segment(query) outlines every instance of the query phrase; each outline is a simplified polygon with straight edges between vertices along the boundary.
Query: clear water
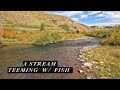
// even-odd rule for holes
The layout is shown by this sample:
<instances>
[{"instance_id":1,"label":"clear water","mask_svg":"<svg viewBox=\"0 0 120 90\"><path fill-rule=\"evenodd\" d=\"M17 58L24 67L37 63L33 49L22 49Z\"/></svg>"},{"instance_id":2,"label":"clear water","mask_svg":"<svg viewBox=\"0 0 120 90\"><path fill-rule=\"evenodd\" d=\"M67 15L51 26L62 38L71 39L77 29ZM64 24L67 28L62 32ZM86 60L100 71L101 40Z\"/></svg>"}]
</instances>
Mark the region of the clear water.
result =
<instances>
[{"instance_id":1,"label":"clear water","mask_svg":"<svg viewBox=\"0 0 120 90\"><path fill-rule=\"evenodd\" d=\"M86 75L78 73L78 71L81 65L80 61L77 60L77 58L79 54L79 50L83 48L81 47L87 46L94 45L98 44L98 41L86 39L81 39L79 40L71 40L60 42L56 44L52 44L44 46L40 46L24 45L20 45L8 46L1 48L0 49L0 79L77 79L86 78ZM62 74L54 73L48 74L47 72L46 74L40 73L36 73L38 74L32 73L21 73L17 74L7 73L7 67L20 67L22 66L22 62L27 60L32 61L36 60L34 61L58 61L58 66L63 67L73 67L73 73L60 73Z\"/></svg>"}]
</instances>

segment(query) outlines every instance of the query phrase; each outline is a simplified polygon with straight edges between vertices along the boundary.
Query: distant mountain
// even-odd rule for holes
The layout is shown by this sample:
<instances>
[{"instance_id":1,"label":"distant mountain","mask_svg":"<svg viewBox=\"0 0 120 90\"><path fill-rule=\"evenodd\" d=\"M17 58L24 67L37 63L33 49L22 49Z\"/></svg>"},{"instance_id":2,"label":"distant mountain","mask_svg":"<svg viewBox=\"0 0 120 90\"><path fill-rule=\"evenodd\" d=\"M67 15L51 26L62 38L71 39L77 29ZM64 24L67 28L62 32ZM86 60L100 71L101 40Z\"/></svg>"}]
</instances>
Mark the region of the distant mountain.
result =
<instances>
[{"instance_id":1,"label":"distant mountain","mask_svg":"<svg viewBox=\"0 0 120 90\"><path fill-rule=\"evenodd\" d=\"M65 24L69 25L71 30L76 30L76 29L81 31L88 30L89 28L88 26L81 24L79 24L68 18L64 16L58 15L53 14L46 11L0 11L0 28L10 27L19 29L23 28L21 29L39 29L39 28L42 22L43 23L46 25L46 29L51 29L52 31L52 29L56 30L56 29L60 30L62 29L61 27Z\"/></svg>"},{"instance_id":2,"label":"distant mountain","mask_svg":"<svg viewBox=\"0 0 120 90\"><path fill-rule=\"evenodd\" d=\"M92 29L105 29L107 27L101 26L91 26Z\"/></svg>"},{"instance_id":3,"label":"distant mountain","mask_svg":"<svg viewBox=\"0 0 120 90\"><path fill-rule=\"evenodd\" d=\"M114 26L103 26L107 28L112 28Z\"/></svg>"}]
</instances>

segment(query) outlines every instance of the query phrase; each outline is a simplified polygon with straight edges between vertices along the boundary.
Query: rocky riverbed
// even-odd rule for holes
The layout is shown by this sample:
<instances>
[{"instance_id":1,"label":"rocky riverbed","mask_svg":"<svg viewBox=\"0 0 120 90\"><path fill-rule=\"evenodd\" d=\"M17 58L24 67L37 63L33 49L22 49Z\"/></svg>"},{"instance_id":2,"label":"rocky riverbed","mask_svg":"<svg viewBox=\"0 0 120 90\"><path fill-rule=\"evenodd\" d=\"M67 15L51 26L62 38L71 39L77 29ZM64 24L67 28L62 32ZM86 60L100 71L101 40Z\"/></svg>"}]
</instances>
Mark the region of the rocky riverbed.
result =
<instances>
[{"instance_id":1,"label":"rocky riverbed","mask_svg":"<svg viewBox=\"0 0 120 90\"><path fill-rule=\"evenodd\" d=\"M0 79L88 79L95 78L95 76L90 70L90 68L94 62L92 63L86 62L84 55L81 52L81 50L86 50L95 47L100 44L99 43L98 40L90 39L86 39L82 38L84 39L72 40L68 40L60 42L56 44L52 44L44 46L36 46L28 45L30 46L24 45L6 46L7 47L0 48ZM29 73L25 74L21 73L17 74L16 73L12 74L13 73L7 73L7 67L18 67L22 66L22 62L27 60L32 61L58 61L58 66L63 67L73 67L73 73L40 73L34 74L36 73Z\"/></svg>"},{"instance_id":2,"label":"rocky riverbed","mask_svg":"<svg viewBox=\"0 0 120 90\"><path fill-rule=\"evenodd\" d=\"M87 62L88 58L86 58L84 53L81 52L88 50L89 50L93 48L98 46L98 44L96 44L91 46L86 46L81 49L80 50L78 58L77 59L83 64L79 67L81 67L78 71L80 72L78 73L82 73L86 74L88 80L89 79L95 79L96 76L95 75L91 70L92 65L96 64L97 62L92 61L94 62Z\"/></svg>"}]
</instances>

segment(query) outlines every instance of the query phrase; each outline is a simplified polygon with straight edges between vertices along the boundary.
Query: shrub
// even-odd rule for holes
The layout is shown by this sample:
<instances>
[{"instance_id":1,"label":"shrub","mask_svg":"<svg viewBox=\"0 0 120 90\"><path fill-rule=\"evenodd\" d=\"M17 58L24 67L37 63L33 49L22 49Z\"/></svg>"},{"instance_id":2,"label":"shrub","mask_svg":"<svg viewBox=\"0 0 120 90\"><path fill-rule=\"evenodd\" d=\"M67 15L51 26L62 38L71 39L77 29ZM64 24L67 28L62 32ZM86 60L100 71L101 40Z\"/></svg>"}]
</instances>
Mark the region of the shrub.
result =
<instances>
[{"instance_id":1,"label":"shrub","mask_svg":"<svg viewBox=\"0 0 120 90\"><path fill-rule=\"evenodd\" d=\"M3 36L5 38L9 38L14 39L15 37L15 36L12 31L4 31Z\"/></svg>"},{"instance_id":2,"label":"shrub","mask_svg":"<svg viewBox=\"0 0 120 90\"><path fill-rule=\"evenodd\" d=\"M108 37L104 39L100 40L100 43L103 45L120 45L120 35L117 33L111 33L110 37Z\"/></svg>"},{"instance_id":3,"label":"shrub","mask_svg":"<svg viewBox=\"0 0 120 90\"><path fill-rule=\"evenodd\" d=\"M76 33L79 33L79 30L77 30Z\"/></svg>"},{"instance_id":4,"label":"shrub","mask_svg":"<svg viewBox=\"0 0 120 90\"><path fill-rule=\"evenodd\" d=\"M106 32L104 32L99 34L95 37L100 38L106 38L110 36L110 34Z\"/></svg>"},{"instance_id":5,"label":"shrub","mask_svg":"<svg viewBox=\"0 0 120 90\"><path fill-rule=\"evenodd\" d=\"M120 45L120 29L116 27L116 28L113 28L113 29L109 31L109 34L110 34L109 37L106 37L106 38L100 40L100 42L102 45ZM116 28L117 28L117 29Z\"/></svg>"},{"instance_id":6,"label":"shrub","mask_svg":"<svg viewBox=\"0 0 120 90\"><path fill-rule=\"evenodd\" d=\"M107 30L94 30L89 32L85 32L84 34L89 36L96 37L100 39L100 44L103 45L120 45L120 26L116 26L111 29Z\"/></svg>"},{"instance_id":7,"label":"shrub","mask_svg":"<svg viewBox=\"0 0 120 90\"><path fill-rule=\"evenodd\" d=\"M85 35L93 37L103 38L107 36L109 36L108 30L94 30L92 31L84 32Z\"/></svg>"},{"instance_id":8,"label":"shrub","mask_svg":"<svg viewBox=\"0 0 120 90\"><path fill-rule=\"evenodd\" d=\"M27 38L28 38L28 34L26 33L19 33L21 34L16 34L16 38L21 41L22 41Z\"/></svg>"},{"instance_id":9,"label":"shrub","mask_svg":"<svg viewBox=\"0 0 120 90\"><path fill-rule=\"evenodd\" d=\"M61 38L62 38L60 34L56 32L52 33L51 34L52 40L53 42L57 42L61 40Z\"/></svg>"},{"instance_id":10,"label":"shrub","mask_svg":"<svg viewBox=\"0 0 120 90\"><path fill-rule=\"evenodd\" d=\"M41 35L34 43L34 45L38 45L47 44L51 42L51 40L49 36Z\"/></svg>"},{"instance_id":11,"label":"shrub","mask_svg":"<svg viewBox=\"0 0 120 90\"><path fill-rule=\"evenodd\" d=\"M55 32L51 32L45 31L43 32L42 32L34 42L33 45L43 45L51 43L54 43L55 41L55 43L60 41L61 40L61 36L60 33Z\"/></svg>"},{"instance_id":12,"label":"shrub","mask_svg":"<svg viewBox=\"0 0 120 90\"><path fill-rule=\"evenodd\" d=\"M41 24L40 30L45 30L45 25L46 24L42 23Z\"/></svg>"},{"instance_id":13,"label":"shrub","mask_svg":"<svg viewBox=\"0 0 120 90\"><path fill-rule=\"evenodd\" d=\"M63 29L68 30L70 29L70 26L66 24L65 23L62 27Z\"/></svg>"}]
</instances>

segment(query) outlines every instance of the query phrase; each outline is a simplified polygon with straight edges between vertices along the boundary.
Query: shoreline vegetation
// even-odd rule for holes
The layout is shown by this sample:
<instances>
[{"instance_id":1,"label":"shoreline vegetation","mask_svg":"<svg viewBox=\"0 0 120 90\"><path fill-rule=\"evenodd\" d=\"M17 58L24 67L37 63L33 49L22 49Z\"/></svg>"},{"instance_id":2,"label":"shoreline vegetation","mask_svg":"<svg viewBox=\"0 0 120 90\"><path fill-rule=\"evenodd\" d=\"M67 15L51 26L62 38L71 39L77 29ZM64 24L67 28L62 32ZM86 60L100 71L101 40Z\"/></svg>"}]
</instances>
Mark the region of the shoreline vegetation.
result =
<instances>
[{"instance_id":1,"label":"shoreline vegetation","mask_svg":"<svg viewBox=\"0 0 120 90\"><path fill-rule=\"evenodd\" d=\"M77 33L72 31L60 32L56 32L48 30L39 31L35 32L37 31L25 32L20 32L14 31L10 29L4 29L4 32L1 33L3 33L2 37L1 42L2 43L5 45L14 45L18 44L33 45L37 45L35 46L40 45L46 45L51 43L55 43L66 40L73 40L78 39L82 37L86 37L81 33Z\"/></svg>"},{"instance_id":2,"label":"shoreline vegetation","mask_svg":"<svg viewBox=\"0 0 120 90\"><path fill-rule=\"evenodd\" d=\"M119 79L120 77L120 26L114 26L113 28L106 30L96 30L88 32L85 32L85 36L86 35L97 38L99 40L100 44L100 45L94 48L86 50L81 52L86 59L85 58L85 62L89 62L90 66L91 65L93 66L90 68L92 72L96 74L96 78L99 79ZM94 64L92 63L93 61L94 63Z\"/></svg>"}]
</instances>

